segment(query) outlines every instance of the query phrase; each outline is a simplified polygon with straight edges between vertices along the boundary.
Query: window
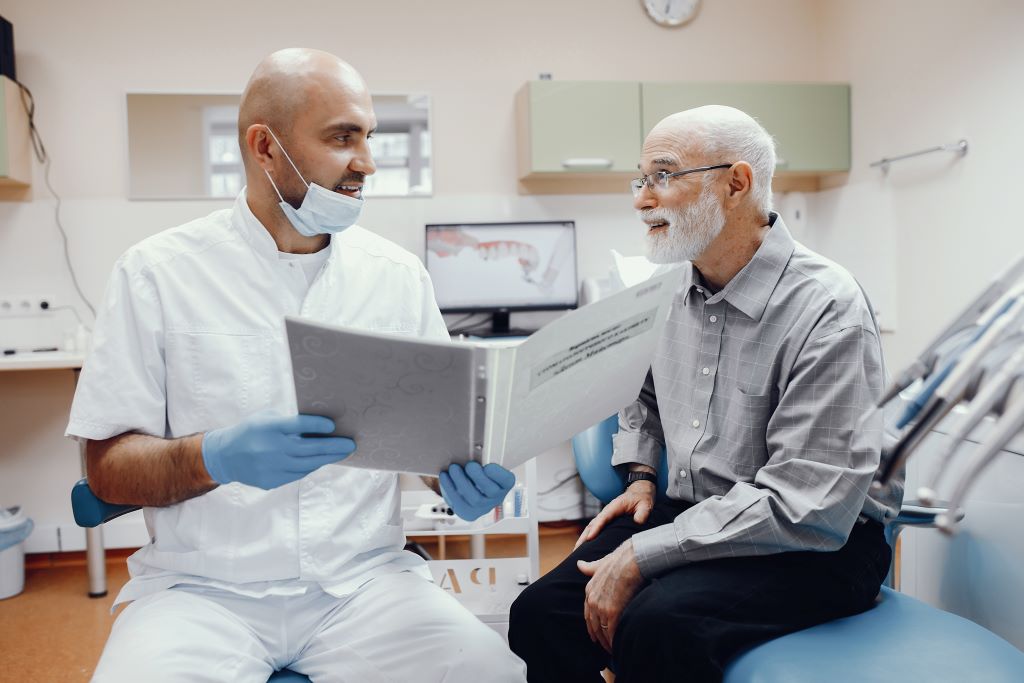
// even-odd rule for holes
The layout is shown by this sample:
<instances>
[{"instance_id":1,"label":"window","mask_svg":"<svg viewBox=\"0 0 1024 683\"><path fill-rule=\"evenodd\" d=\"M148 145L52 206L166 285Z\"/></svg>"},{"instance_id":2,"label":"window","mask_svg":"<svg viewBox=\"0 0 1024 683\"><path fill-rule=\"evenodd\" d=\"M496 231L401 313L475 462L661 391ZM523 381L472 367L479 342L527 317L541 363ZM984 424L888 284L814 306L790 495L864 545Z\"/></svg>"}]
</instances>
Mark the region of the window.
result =
<instances>
[{"instance_id":1,"label":"window","mask_svg":"<svg viewBox=\"0 0 1024 683\"><path fill-rule=\"evenodd\" d=\"M235 197L241 189L244 179L244 169L237 139L237 130L238 108L227 106L211 106L203 108L203 149L205 189L210 197Z\"/></svg>"},{"instance_id":2,"label":"window","mask_svg":"<svg viewBox=\"0 0 1024 683\"><path fill-rule=\"evenodd\" d=\"M369 142L377 169L375 174L367 178L365 192L368 196L430 195L432 190L431 155L431 139L428 124L429 102L426 96L411 96L375 95L373 99L379 127Z\"/></svg>"}]
</instances>

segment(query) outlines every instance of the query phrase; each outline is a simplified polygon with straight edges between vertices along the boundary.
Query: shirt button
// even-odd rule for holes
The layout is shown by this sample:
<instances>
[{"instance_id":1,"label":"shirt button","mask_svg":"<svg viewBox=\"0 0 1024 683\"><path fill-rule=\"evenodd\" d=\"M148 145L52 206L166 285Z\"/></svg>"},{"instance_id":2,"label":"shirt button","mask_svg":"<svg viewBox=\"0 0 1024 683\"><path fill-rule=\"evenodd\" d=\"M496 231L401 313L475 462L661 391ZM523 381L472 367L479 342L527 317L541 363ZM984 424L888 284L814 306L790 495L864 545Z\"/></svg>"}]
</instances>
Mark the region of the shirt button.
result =
<instances>
[{"instance_id":1,"label":"shirt button","mask_svg":"<svg viewBox=\"0 0 1024 683\"><path fill-rule=\"evenodd\" d=\"M696 419L691 422L693 428L699 428L700 424L699 420L696 420Z\"/></svg>"},{"instance_id":2,"label":"shirt button","mask_svg":"<svg viewBox=\"0 0 1024 683\"><path fill-rule=\"evenodd\" d=\"M680 470L679 473L679 477L684 479L687 477L687 473L686 470Z\"/></svg>"},{"instance_id":3,"label":"shirt button","mask_svg":"<svg viewBox=\"0 0 1024 683\"><path fill-rule=\"evenodd\" d=\"M701 372L702 372L703 375L709 375L710 371L711 370L707 367L704 367Z\"/></svg>"},{"instance_id":4,"label":"shirt button","mask_svg":"<svg viewBox=\"0 0 1024 683\"><path fill-rule=\"evenodd\" d=\"M718 319L716 315L711 315L709 319L711 323L713 323L717 322Z\"/></svg>"}]
</instances>

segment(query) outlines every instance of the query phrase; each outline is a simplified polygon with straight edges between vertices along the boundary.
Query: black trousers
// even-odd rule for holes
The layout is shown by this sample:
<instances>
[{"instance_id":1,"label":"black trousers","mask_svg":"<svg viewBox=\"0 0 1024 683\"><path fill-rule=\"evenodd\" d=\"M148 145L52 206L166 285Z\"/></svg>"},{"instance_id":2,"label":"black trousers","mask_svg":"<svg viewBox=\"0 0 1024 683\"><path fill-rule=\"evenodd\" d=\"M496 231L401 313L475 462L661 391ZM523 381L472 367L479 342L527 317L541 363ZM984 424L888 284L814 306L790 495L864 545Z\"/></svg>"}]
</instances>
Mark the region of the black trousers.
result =
<instances>
[{"instance_id":1,"label":"black trousers","mask_svg":"<svg viewBox=\"0 0 1024 683\"><path fill-rule=\"evenodd\" d=\"M509 639L512 650L526 662L530 683L600 683L600 671L609 666L616 674L616 683L696 682L721 681L725 666L741 652L770 639L840 617L859 613L870 607L889 568L891 554L880 523L872 521L856 523L845 546L834 552L805 551L695 562L670 571L644 584L624 610L615 634L611 654L589 639L583 615L585 585L589 579L576 568L576 561L602 559L638 531L672 521L687 505L663 501L657 505L645 525L637 525L630 516L621 516L609 524L598 537L578 548L562 563L524 591L511 608Z\"/></svg>"}]
</instances>

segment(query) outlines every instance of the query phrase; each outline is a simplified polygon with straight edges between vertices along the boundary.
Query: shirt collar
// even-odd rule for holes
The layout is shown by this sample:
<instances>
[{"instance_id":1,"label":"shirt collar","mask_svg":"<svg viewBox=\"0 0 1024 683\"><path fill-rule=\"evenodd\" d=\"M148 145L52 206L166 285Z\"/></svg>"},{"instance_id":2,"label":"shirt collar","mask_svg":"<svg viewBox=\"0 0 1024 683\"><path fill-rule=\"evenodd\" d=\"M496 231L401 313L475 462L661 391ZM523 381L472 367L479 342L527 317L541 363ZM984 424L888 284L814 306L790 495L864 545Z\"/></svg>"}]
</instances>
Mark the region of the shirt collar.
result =
<instances>
[{"instance_id":1,"label":"shirt collar","mask_svg":"<svg viewBox=\"0 0 1024 683\"><path fill-rule=\"evenodd\" d=\"M243 187L236 199L233 207L231 219L232 225L241 233L243 237L256 253L264 257L276 260L279 258L277 245L269 231L254 214L247 202L246 188ZM335 239L332 238L326 249L331 249L328 253L332 255L335 250L331 248Z\"/></svg>"},{"instance_id":2,"label":"shirt collar","mask_svg":"<svg viewBox=\"0 0 1024 683\"><path fill-rule=\"evenodd\" d=\"M247 192L244 186L236 198L232 211L231 220L232 225L243 237L246 241L259 255L269 258L277 258L277 248L276 243L268 231L256 217L247 203Z\"/></svg>"},{"instance_id":3,"label":"shirt collar","mask_svg":"<svg viewBox=\"0 0 1024 683\"><path fill-rule=\"evenodd\" d=\"M770 227L762 243L752 258L727 284L722 290L707 298L707 303L712 304L724 300L755 321L759 321L795 249L795 241L779 215L773 212L769 219ZM687 263L683 279L685 291L705 288L702 279L691 263Z\"/></svg>"}]
</instances>

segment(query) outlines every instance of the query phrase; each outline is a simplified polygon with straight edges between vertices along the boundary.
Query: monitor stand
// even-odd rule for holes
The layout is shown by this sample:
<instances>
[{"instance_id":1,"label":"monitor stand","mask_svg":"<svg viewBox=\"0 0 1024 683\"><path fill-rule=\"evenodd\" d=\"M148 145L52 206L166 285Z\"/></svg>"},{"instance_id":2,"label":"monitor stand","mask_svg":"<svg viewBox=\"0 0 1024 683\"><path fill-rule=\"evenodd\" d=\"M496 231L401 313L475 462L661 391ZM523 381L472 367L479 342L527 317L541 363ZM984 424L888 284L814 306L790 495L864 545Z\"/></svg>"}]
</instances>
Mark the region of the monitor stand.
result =
<instances>
[{"instance_id":1,"label":"monitor stand","mask_svg":"<svg viewBox=\"0 0 1024 683\"><path fill-rule=\"evenodd\" d=\"M510 312L507 310L499 310L493 312L492 319L492 325L490 330L479 332L480 336L487 337L523 337L531 335L535 330L518 329L510 327Z\"/></svg>"}]
</instances>

